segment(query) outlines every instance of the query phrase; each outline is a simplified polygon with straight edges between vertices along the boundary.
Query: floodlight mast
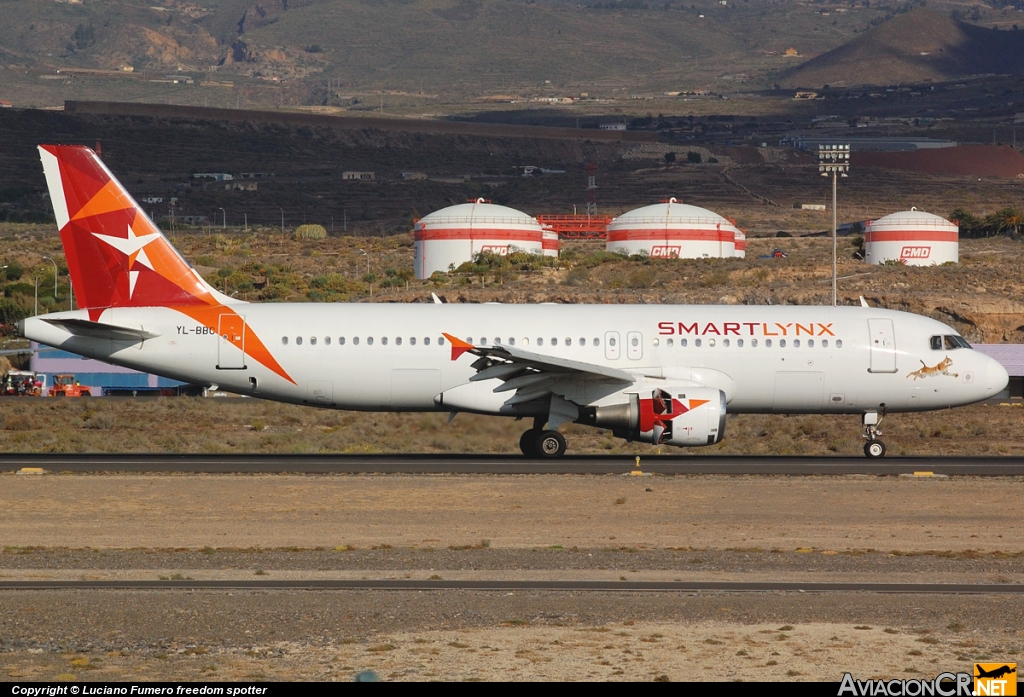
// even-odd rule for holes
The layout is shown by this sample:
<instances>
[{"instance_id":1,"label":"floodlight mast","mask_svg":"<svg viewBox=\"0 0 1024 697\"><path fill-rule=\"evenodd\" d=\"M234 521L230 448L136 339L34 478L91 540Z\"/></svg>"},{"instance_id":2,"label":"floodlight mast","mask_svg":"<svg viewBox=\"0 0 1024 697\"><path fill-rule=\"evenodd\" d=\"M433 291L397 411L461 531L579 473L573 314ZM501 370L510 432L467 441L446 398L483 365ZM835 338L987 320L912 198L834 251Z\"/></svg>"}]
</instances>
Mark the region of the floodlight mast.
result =
<instances>
[{"instance_id":1,"label":"floodlight mast","mask_svg":"<svg viewBox=\"0 0 1024 697\"><path fill-rule=\"evenodd\" d=\"M826 145L818 144L819 171L824 178L832 174L832 307L837 306L837 180L838 176L848 177L850 165L850 144L832 144Z\"/></svg>"}]
</instances>

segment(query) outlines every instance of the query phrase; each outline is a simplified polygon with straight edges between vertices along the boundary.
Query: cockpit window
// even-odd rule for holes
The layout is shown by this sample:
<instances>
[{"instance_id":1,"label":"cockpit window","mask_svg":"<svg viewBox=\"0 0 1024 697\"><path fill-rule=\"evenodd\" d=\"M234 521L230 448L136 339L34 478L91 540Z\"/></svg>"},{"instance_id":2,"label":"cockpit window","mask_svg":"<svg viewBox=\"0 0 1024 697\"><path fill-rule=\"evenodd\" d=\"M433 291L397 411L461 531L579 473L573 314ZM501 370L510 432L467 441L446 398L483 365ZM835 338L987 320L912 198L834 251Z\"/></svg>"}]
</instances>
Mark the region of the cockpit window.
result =
<instances>
[{"instance_id":1,"label":"cockpit window","mask_svg":"<svg viewBox=\"0 0 1024 697\"><path fill-rule=\"evenodd\" d=\"M962 337L957 335L945 335L943 336L934 336L930 337L930 346L932 350L953 350L961 348L971 348L970 344Z\"/></svg>"}]
</instances>

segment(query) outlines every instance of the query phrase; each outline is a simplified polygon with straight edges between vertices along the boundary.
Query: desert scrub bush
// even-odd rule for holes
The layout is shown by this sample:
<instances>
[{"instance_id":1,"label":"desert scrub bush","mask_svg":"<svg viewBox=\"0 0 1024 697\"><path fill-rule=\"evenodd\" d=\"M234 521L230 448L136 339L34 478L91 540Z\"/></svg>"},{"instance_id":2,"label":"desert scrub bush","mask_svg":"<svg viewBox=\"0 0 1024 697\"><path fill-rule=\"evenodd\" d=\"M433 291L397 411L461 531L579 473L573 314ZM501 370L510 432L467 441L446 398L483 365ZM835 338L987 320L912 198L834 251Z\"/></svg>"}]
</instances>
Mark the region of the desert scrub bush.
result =
<instances>
[{"instance_id":1,"label":"desert scrub bush","mask_svg":"<svg viewBox=\"0 0 1024 697\"><path fill-rule=\"evenodd\" d=\"M322 225L316 224L305 224L297 227L294 235L294 239L299 240L319 240L326 239L327 235L327 231Z\"/></svg>"},{"instance_id":2,"label":"desert scrub bush","mask_svg":"<svg viewBox=\"0 0 1024 697\"><path fill-rule=\"evenodd\" d=\"M629 273L625 281L625 285L629 288L637 289L642 288L649 288L655 285L658 278L654 269L646 268L635 270Z\"/></svg>"},{"instance_id":3,"label":"desert scrub bush","mask_svg":"<svg viewBox=\"0 0 1024 697\"><path fill-rule=\"evenodd\" d=\"M83 428L95 430L104 430L113 428L115 424L115 420L112 414L106 413L94 413L90 412L83 415Z\"/></svg>"}]
</instances>

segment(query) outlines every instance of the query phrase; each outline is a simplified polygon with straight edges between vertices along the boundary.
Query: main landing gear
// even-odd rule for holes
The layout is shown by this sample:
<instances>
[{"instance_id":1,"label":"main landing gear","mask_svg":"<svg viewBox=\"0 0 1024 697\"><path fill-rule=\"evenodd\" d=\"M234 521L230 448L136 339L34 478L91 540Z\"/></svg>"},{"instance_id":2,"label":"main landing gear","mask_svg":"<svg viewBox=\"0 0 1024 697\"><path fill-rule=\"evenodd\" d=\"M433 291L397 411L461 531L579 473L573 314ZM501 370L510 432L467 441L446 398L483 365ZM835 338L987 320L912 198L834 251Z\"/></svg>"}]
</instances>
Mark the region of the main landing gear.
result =
<instances>
[{"instance_id":1,"label":"main landing gear","mask_svg":"<svg viewBox=\"0 0 1024 697\"><path fill-rule=\"evenodd\" d=\"M886 452L886 445L877 437L882 435L879 425L882 417L876 412L868 412L863 415L864 437L866 440L864 447L864 452L867 458L875 459L883 457Z\"/></svg>"},{"instance_id":2,"label":"main landing gear","mask_svg":"<svg viewBox=\"0 0 1024 697\"><path fill-rule=\"evenodd\" d=\"M565 438L557 430L543 430L543 424L535 421L534 428L526 431L521 436L519 445L521 450L526 457L535 458L558 458L565 454L567 446Z\"/></svg>"}]
</instances>

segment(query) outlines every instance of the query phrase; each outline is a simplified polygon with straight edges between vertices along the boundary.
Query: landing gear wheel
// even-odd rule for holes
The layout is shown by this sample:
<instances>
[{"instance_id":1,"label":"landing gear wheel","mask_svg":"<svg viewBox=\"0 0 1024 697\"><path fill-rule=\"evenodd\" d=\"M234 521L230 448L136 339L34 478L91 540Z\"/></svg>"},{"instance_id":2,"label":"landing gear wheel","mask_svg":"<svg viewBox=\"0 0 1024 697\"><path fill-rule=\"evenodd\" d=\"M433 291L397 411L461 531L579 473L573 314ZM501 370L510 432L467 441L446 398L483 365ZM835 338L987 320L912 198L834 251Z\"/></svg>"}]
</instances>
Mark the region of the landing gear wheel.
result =
<instances>
[{"instance_id":1,"label":"landing gear wheel","mask_svg":"<svg viewBox=\"0 0 1024 697\"><path fill-rule=\"evenodd\" d=\"M880 458L884 456L886 451L886 446L881 440L872 440L865 443L864 450L865 455L869 458L874 459Z\"/></svg>"},{"instance_id":2,"label":"landing gear wheel","mask_svg":"<svg viewBox=\"0 0 1024 697\"><path fill-rule=\"evenodd\" d=\"M535 458L540 456L537 446L541 431L535 429L531 429L524 432L520 439L519 446L524 456L531 458Z\"/></svg>"},{"instance_id":3,"label":"landing gear wheel","mask_svg":"<svg viewBox=\"0 0 1024 697\"><path fill-rule=\"evenodd\" d=\"M567 445L565 438L557 431L551 430L541 433L536 442L537 453L539 457L546 458L559 458L565 454Z\"/></svg>"}]
</instances>

